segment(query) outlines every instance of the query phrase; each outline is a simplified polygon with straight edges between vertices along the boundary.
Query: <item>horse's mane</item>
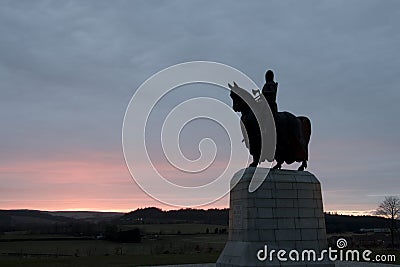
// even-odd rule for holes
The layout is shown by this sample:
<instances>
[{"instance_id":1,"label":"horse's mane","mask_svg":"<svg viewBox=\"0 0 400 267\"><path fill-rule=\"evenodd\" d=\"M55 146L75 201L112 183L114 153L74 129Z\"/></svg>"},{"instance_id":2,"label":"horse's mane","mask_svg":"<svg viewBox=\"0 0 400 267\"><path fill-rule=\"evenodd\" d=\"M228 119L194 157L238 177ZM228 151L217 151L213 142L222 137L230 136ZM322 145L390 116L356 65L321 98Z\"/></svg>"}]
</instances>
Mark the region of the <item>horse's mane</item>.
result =
<instances>
[{"instance_id":1,"label":"horse's mane","mask_svg":"<svg viewBox=\"0 0 400 267\"><path fill-rule=\"evenodd\" d=\"M249 102L251 106L254 107L256 106L256 101L252 95L250 93L243 89L239 87L234 87L236 88L232 88L231 91L230 95L233 100L234 101L238 101L242 107L246 107L246 109L251 109L249 105Z\"/></svg>"}]
</instances>

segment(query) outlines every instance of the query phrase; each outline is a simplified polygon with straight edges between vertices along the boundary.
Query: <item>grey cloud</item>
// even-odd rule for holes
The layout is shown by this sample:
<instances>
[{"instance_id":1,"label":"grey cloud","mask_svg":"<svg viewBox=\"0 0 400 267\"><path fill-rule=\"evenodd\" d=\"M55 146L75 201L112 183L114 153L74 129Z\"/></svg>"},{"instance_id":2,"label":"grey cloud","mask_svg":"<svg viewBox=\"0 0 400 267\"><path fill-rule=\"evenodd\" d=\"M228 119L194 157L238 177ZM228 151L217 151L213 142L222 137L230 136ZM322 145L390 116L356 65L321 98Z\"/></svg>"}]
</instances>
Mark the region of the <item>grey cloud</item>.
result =
<instances>
[{"instance_id":1,"label":"grey cloud","mask_svg":"<svg viewBox=\"0 0 400 267\"><path fill-rule=\"evenodd\" d=\"M356 143L346 142L350 140L381 141L383 145L364 153L374 153L377 161L399 160L398 154L388 151L390 147L398 148L399 127L396 123L400 100L398 68L400 64L398 49L400 45L400 33L398 29L400 14L399 1L266 1L205 3L198 1L115 1L3 1L0 5L0 118L2 123L0 145L2 159L29 157L33 151L39 151L43 157L76 148L120 153L120 139L122 120L126 106L135 89L146 79L159 70L177 63L193 60L210 60L232 65L247 74L261 86L266 68L274 68L279 86L278 104L281 109L309 116L314 124L312 140L320 151L311 152L311 156L329 152L327 144L333 140L353 146L352 152L345 155L338 151L331 158L345 157L341 164L350 164L357 157L367 160L371 155L359 155ZM375 174L364 173L361 168L352 180L373 179ZM327 175L334 175L334 167ZM333 161L330 166L339 167Z\"/></svg>"}]
</instances>

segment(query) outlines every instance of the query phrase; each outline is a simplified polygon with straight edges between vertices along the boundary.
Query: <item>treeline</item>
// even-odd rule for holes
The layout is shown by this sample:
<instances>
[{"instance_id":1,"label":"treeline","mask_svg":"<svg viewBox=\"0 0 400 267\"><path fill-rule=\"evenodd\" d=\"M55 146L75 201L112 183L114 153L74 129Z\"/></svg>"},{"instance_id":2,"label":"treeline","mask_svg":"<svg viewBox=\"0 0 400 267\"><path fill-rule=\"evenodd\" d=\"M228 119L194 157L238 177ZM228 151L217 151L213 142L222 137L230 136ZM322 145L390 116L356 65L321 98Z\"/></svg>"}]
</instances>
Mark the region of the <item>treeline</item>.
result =
<instances>
[{"instance_id":1,"label":"treeline","mask_svg":"<svg viewBox=\"0 0 400 267\"><path fill-rule=\"evenodd\" d=\"M229 209L210 209L206 210L200 209L184 209L164 211L158 208L151 207L149 208L138 209L122 216L119 221L123 224L142 224L165 223L198 223L209 224L222 225L227 226L229 222Z\"/></svg>"},{"instance_id":2,"label":"treeline","mask_svg":"<svg viewBox=\"0 0 400 267\"><path fill-rule=\"evenodd\" d=\"M52 215L44 211L20 210L0 210L0 233L11 231L28 231L34 234L64 234L76 236L100 236L112 240L122 240L123 238L118 229L120 225L157 224L192 223L219 225L227 227L229 218L229 209L210 209L206 210L198 209L185 209L165 211L158 208L150 207L151 208L138 209L128 213L112 221L100 221L94 222L66 217ZM326 229L328 233L358 232L361 229L388 228L390 224L390 220L381 217L373 216L354 216L331 214L325 214ZM127 236L133 235L133 233L127 233ZM213 228L208 230L213 233Z\"/></svg>"},{"instance_id":3,"label":"treeline","mask_svg":"<svg viewBox=\"0 0 400 267\"><path fill-rule=\"evenodd\" d=\"M130 243L137 243L141 242L141 233L139 229L135 228L123 231L119 229L117 225L107 225L104 232L104 239L117 242Z\"/></svg>"},{"instance_id":4,"label":"treeline","mask_svg":"<svg viewBox=\"0 0 400 267\"><path fill-rule=\"evenodd\" d=\"M382 217L372 216L357 216L345 215L329 214L325 214L325 220L327 233L333 233L354 232L358 232L362 229L389 228L390 226L390 220ZM400 222L397 222L399 226Z\"/></svg>"},{"instance_id":5,"label":"treeline","mask_svg":"<svg viewBox=\"0 0 400 267\"><path fill-rule=\"evenodd\" d=\"M142 224L165 223L200 223L222 225L228 225L229 215L229 209L211 209L207 210L195 209L185 209L166 211L151 206L150 208L138 209L123 216L120 219L121 224ZM376 216L355 216L332 214L327 213L325 216L326 228L328 233L358 232L360 229L389 228L390 222L388 219Z\"/></svg>"}]
</instances>

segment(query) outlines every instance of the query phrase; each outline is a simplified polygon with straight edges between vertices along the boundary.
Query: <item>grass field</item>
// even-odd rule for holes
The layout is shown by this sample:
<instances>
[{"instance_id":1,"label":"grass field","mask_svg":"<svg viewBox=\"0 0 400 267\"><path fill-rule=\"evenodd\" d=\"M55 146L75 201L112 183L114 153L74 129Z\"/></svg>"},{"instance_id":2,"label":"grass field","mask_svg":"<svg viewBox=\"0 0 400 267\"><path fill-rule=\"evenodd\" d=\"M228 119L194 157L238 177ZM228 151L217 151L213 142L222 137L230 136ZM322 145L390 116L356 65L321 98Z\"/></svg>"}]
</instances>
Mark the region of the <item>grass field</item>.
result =
<instances>
[{"instance_id":1,"label":"grass field","mask_svg":"<svg viewBox=\"0 0 400 267\"><path fill-rule=\"evenodd\" d=\"M48 258L28 258L0 257L0 266L5 267L18 267L22 266L37 267L63 267L67 266L80 267L113 267L111 266L120 267L128 267L148 265L182 264L189 263L209 263L216 262L216 261L220 253L201 253L197 254L184 254L174 255L170 254L148 255L138 255L106 256L76 257Z\"/></svg>"},{"instance_id":2,"label":"grass field","mask_svg":"<svg viewBox=\"0 0 400 267\"><path fill-rule=\"evenodd\" d=\"M3 235L0 239L7 239L7 242L0 242L0 266L72 266L130 266L153 265L215 262L223 248L227 239L227 234L214 234L214 229L222 226L206 225L176 224L178 225L140 225L142 232L146 234L143 238L141 243L119 243L102 240L93 240L65 239L67 236L35 235L29 235L25 233L10 233ZM138 226L122 226L126 229ZM204 234L209 227L210 234ZM32 240L20 241L28 238ZM57 240L48 240L53 237Z\"/></svg>"},{"instance_id":3,"label":"grass field","mask_svg":"<svg viewBox=\"0 0 400 267\"><path fill-rule=\"evenodd\" d=\"M121 226L121 230L128 230L134 228L139 228L143 233L150 234L179 234L177 233L184 234L202 234L206 233L207 228L210 233L214 233L216 228L221 229L227 229L229 226L214 225L208 224L145 224L143 225L125 225Z\"/></svg>"},{"instance_id":4,"label":"grass field","mask_svg":"<svg viewBox=\"0 0 400 267\"><path fill-rule=\"evenodd\" d=\"M163 235L156 239L143 239L141 243L118 243L101 240L80 240L42 241L24 241L0 242L0 254L24 254L28 255L41 254L48 254L49 256L64 255L78 256L107 255L111 255L120 254L124 255L147 254L187 253L212 252L221 251L227 238L227 235L216 235L212 234L204 235Z\"/></svg>"},{"instance_id":5,"label":"grass field","mask_svg":"<svg viewBox=\"0 0 400 267\"><path fill-rule=\"evenodd\" d=\"M24 266L41 266L45 267L72 266L82 267L101 266L116 266L120 267L131 266L177 264L192 263L210 263L216 261L227 240L227 234L214 234L215 228L225 228L217 225L167 224L139 225L140 229L145 233L141 243L119 243L102 240L80 240L69 236L53 235L31 235L24 232L7 233L1 237L0 241L6 238L7 242L0 242L0 267ZM396 264L400 264L400 252L376 248L372 250L374 255L378 254L385 255L396 254ZM123 226L122 228L127 229L138 227L136 224L132 226ZM209 234L204 234L209 227ZM22 240L28 238L32 240Z\"/></svg>"}]
</instances>

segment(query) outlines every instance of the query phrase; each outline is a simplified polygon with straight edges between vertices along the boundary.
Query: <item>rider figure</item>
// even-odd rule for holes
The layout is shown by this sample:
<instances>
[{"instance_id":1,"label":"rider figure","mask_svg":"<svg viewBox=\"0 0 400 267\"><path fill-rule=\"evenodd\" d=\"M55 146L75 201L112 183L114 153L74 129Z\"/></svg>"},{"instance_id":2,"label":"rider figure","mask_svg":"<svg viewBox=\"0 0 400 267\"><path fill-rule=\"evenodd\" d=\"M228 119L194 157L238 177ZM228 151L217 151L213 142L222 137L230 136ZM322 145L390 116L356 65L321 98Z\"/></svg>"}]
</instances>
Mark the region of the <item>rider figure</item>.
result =
<instances>
[{"instance_id":1,"label":"rider figure","mask_svg":"<svg viewBox=\"0 0 400 267\"><path fill-rule=\"evenodd\" d=\"M278 83L274 81L274 74L272 70L268 70L265 75L265 83L262 90L262 93L266 99L269 105L273 115L275 117L278 111L276 100Z\"/></svg>"}]
</instances>

